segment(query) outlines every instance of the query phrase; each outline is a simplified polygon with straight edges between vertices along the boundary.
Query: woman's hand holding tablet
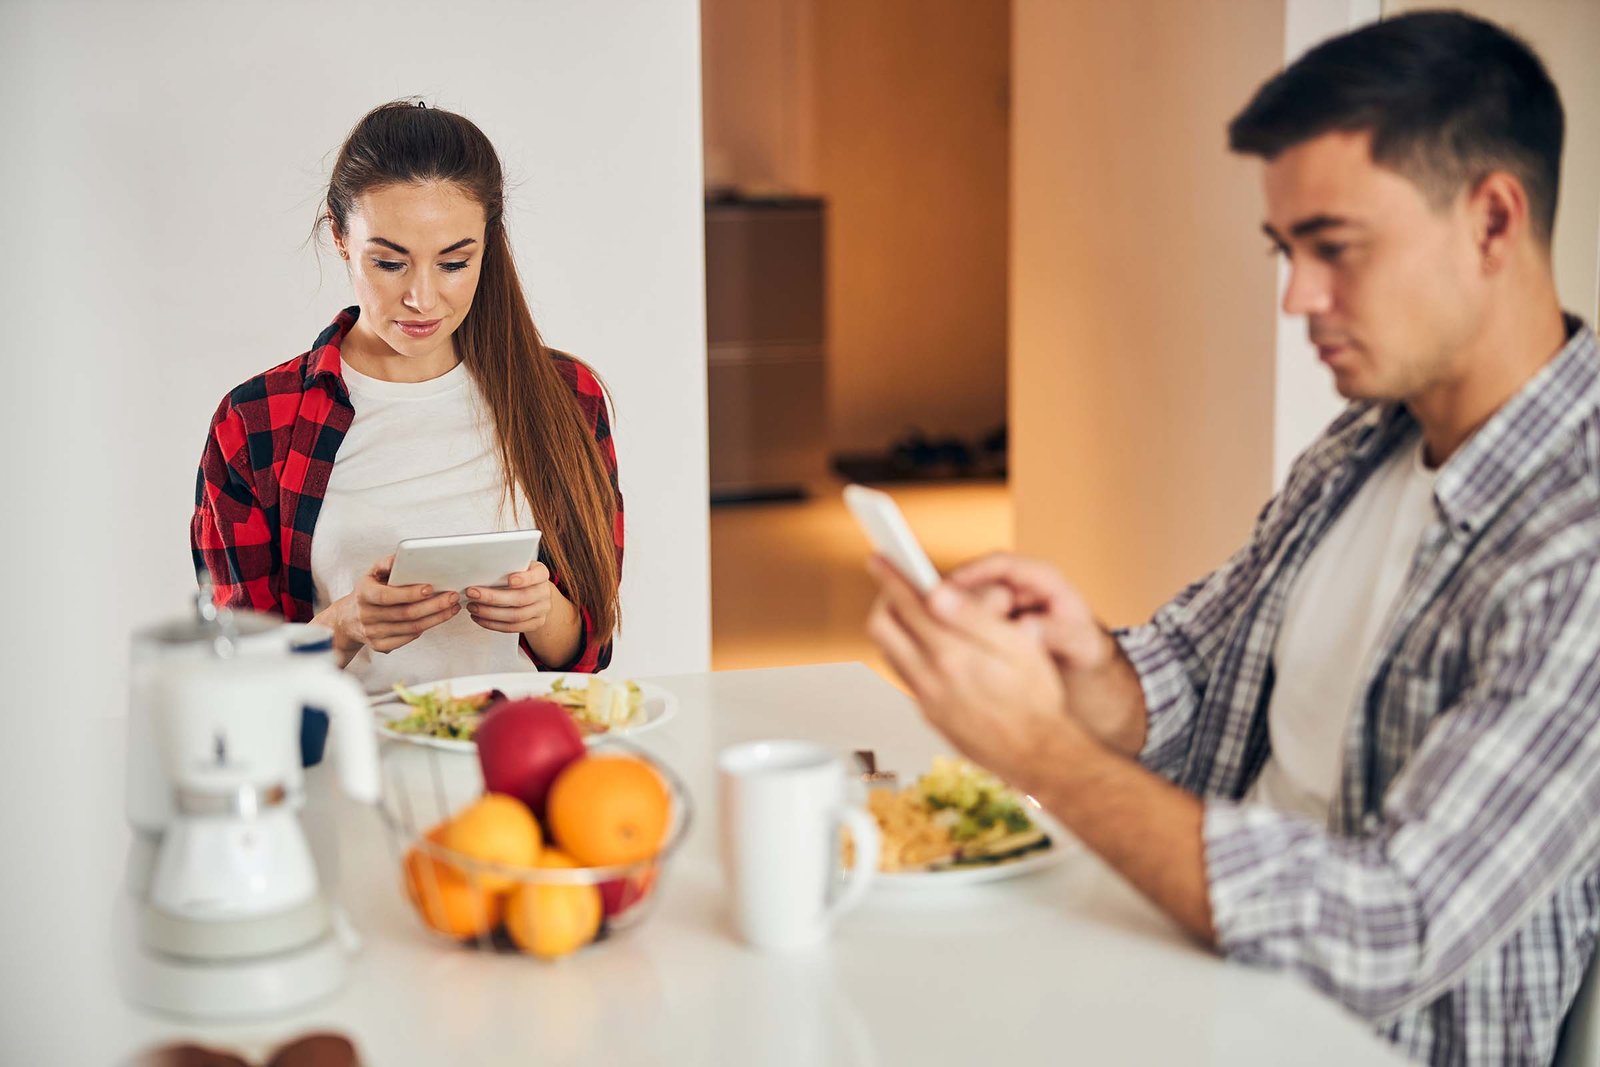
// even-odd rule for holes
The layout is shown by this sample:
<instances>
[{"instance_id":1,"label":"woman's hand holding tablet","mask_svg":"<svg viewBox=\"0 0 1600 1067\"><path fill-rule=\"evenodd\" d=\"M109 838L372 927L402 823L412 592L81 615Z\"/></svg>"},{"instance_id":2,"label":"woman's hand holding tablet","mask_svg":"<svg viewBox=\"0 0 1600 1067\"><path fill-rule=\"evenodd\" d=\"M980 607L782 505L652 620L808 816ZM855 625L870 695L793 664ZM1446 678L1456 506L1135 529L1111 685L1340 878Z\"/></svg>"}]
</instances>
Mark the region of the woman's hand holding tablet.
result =
<instances>
[{"instance_id":1,"label":"woman's hand holding tablet","mask_svg":"<svg viewBox=\"0 0 1600 1067\"><path fill-rule=\"evenodd\" d=\"M390 585L429 584L438 589L449 589L463 592L472 586L505 587L511 575L527 570L537 557L541 533L536 529L403 539L397 547L389 580Z\"/></svg>"},{"instance_id":2,"label":"woman's hand holding tablet","mask_svg":"<svg viewBox=\"0 0 1600 1067\"><path fill-rule=\"evenodd\" d=\"M462 608L462 596L452 589L438 594L430 584L392 585L389 581L395 558L392 554L377 562L358 580L352 593L335 601L312 620L333 630L335 653L342 668L365 646L377 653L386 653L410 643L423 633L455 616Z\"/></svg>"}]
</instances>

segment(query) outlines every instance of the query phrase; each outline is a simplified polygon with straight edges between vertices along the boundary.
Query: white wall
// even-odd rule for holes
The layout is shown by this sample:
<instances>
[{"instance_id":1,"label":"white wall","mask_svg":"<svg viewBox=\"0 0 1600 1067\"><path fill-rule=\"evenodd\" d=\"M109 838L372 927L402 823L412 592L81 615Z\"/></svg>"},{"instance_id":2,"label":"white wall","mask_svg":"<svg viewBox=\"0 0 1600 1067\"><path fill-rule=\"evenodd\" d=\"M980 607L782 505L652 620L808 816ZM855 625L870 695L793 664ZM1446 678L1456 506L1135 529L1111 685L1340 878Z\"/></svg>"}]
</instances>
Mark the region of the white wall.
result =
<instances>
[{"instance_id":1,"label":"white wall","mask_svg":"<svg viewBox=\"0 0 1600 1067\"><path fill-rule=\"evenodd\" d=\"M698 10L695 0L542 0L532 4L388 2L229 4L178 2L52 4L32 1L0 5L0 181L6 252L0 259L5 377L0 425L6 460L4 544L15 610L3 614L7 660L68 671L90 707L118 710L129 628L180 611L193 580L186 537L196 466L211 412L228 387L303 350L349 296L340 261L303 247L334 151L353 122L375 103L413 93L474 118L500 150L513 183L509 224L534 313L549 342L587 358L611 385L629 534L615 670L633 675L703 669L709 664L709 631Z\"/></svg>"}]
</instances>

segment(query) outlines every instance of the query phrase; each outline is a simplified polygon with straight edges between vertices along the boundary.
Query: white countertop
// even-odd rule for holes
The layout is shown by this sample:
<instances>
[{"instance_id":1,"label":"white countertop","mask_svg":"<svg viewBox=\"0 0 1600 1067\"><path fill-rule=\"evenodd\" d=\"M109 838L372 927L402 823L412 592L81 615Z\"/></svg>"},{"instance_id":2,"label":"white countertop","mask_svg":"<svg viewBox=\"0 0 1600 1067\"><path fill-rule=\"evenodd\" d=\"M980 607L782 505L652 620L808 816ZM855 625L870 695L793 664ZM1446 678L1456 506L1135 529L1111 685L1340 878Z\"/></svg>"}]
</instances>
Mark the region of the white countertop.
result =
<instances>
[{"instance_id":1,"label":"white countertop","mask_svg":"<svg viewBox=\"0 0 1600 1067\"><path fill-rule=\"evenodd\" d=\"M14 798L30 782L51 797L79 796L81 803L0 807L8 870L0 938L0 1062L107 1064L161 1041L193 1040L258 1056L296 1034L325 1027L351 1035L371 1065L528 1063L853 1065L922 1063L1331 1064L1400 1062L1363 1024L1292 978L1227 964L1197 946L1081 848L1047 872L980 886L932 891L876 889L821 948L788 955L762 955L735 941L724 919L716 849L714 752L736 740L788 736L877 751L881 767L915 775L943 746L906 698L863 665L841 665L652 678L681 698L679 715L638 740L683 776L698 806L690 836L663 879L655 912L636 930L556 963L454 947L423 930L403 898L388 841L376 813L332 795L331 774L313 770L307 819L335 817L340 850L339 895L366 940L347 988L328 1003L268 1025L193 1025L143 1014L121 1002L111 973L111 917L128 836L121 819L121 722L107 719L4 758Z\"/></svg>"}]
</instances>

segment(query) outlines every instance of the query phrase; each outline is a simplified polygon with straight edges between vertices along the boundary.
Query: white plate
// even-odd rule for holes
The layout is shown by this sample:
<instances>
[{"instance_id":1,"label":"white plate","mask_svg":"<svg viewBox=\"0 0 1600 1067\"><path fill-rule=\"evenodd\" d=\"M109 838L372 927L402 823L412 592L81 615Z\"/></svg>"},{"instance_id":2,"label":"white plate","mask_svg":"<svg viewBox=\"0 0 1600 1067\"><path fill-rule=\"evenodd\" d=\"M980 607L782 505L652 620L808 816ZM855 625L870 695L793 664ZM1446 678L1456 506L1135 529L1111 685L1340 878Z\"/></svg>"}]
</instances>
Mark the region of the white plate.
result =
<instances>
[{"instance_id":1,"label":"white plate","mask_svg":"<svg viewBox=\"0 0 1600 1067\"><path fill-rule=\"evenodd\" d=\"M438 680L406 687L416 693L430 692L444 686L451 696L465 695L498 688L510 699L547 695L557 679L566 679L569 685L587 686L590 674L530 671L469 676ZM476 742L403 733L388 729L387 722L410 715L412 709L392 694L376 698L373 703L374 712L378 719L377 732L381 737L448 751L472 753L476 751ZM627 726L585 736L586 744L595 744L609 737L634 735L653 728L673 716L679 703L673 694L651 683L638 683L643 698L640 719Z\"/></svg>"},{"instance_id":2,"label":"white plate","mask_svg":"<svg viewBox=\"0 0 1600 1067\"><path fill-rule=\"evenodd\" d=\"M1024 854L1016 859L988 865L959 866L929 871L878 872L873 881L874 887L915 890L964 886L1013 878L1037 872L1058 864L1075 845L1063 827L1042 809L1030 803L1028 807L1028 816L1050 839L1049 847Z\"/></svg>"}]
</instances>

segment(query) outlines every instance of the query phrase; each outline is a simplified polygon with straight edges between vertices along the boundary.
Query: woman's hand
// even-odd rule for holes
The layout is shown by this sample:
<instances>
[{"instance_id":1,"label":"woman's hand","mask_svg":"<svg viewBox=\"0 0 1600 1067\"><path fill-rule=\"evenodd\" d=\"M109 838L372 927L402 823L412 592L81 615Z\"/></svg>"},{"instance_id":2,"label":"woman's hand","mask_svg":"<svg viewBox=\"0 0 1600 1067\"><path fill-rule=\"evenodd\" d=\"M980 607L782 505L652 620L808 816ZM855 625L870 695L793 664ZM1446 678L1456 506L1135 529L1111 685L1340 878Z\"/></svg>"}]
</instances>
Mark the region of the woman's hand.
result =
<instances>
[{"instance_id":1,"label":"woman's hand","mask_svg":"<svg viewBox=\"0 0 1600 1067\"><path fill-rule=\"evenodd\" d=\"M582 618L578 610L556 587L546 566L535 561L527 570L510 575L507 586L502 588L472 587L466 590L468 611L476 625L492 631L524 635L543 663L565 663L576 654L582 630Z\"/></svg>"},{"instance_id":2,"label":"woman's hand","mask_svg":"<svg viewBox=\"0 0 1600 1067\"><path fill-rule=\"evenodd\" d=\"M335 651L341 666L347 665L362 647L371 647L375 652L386 653L406 645L428 630L455 616L461 609L460 595L453 591L435 594L430 585L393 586L386 583L395 558L391 555L376 563L357 583L353 592L335 601L313 620L333 630Z\"/></svg>"},{"instance_id":3,"label":"woman's hand","mask_svg":"<svg viewBox=\"0 0 1600 1067\"><path fill-rule=\"evenodd\" d=\"M562 597L550 580L550 573L543 563L534 562L528 569L509 575L507 588L473 587L466 590L467 610L476 624L492 631L507 633L530 633L540 631L549 621L556 599Z\"/></svg>"}]
</instances>

